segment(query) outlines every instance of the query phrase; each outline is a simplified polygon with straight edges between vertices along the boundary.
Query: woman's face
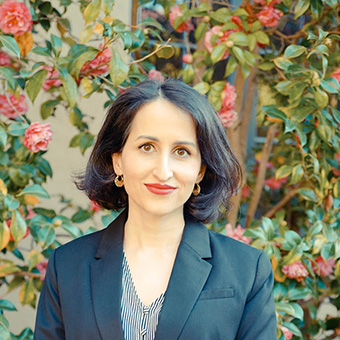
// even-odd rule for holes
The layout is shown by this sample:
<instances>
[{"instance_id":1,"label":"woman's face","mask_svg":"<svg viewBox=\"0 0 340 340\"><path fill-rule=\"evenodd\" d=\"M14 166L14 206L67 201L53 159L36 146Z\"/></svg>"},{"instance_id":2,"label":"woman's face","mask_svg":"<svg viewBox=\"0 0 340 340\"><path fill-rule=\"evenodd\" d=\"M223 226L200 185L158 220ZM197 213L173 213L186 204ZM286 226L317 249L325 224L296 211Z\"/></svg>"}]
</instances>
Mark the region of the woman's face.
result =
<instances>
[{"instance_id":1,"label":"woman's face","mask_svg":"<svg viewBox=\"0 0 340 340\"><path fill-rule=\"evenodd\" d=\"M129 211L139 210L140 213L147 213L160 216L176 214L183 214L183 205L190 198L195 183L200 181L204 175L205 168L201 166L201 156L197 140L195 124L190 114L183 111L171 103L163 99L159 99L143 106L137 113L132 123L129 135L121 153L112 154L113 165L116 175L124 175L124 186L128 196Z\"/></svg>"}]
</instances>

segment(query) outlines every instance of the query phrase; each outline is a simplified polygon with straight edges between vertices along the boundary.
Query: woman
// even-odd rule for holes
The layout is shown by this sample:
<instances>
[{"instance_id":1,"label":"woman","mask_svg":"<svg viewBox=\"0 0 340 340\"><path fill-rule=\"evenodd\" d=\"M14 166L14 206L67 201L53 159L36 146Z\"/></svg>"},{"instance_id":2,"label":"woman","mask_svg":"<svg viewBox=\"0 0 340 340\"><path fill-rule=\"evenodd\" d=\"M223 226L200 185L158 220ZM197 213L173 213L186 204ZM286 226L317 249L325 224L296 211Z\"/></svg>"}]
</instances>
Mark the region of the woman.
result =
<instances>
[{"instance_id":1,"label":"woman","mask_svg":"<svg viewBox=\"0 0 340 340\"><path fill-rule=\"evenodd\" d=\"M240 178L240 168L230 148L227 138L214 110L205 97L180 81L168 80L163 83L148 81L133 87L117 98L109 110L90 157L85 176L78 185L89 197L105 208L115 210L125 208L119 217L105 229L75 240L55 250L50 259L37 313L35 339L105 339L182 339L269 340L276 339L276 319L272 296L273 276L269 260L263 252L227 237L208 230L203 224L216 218L219 206L237 189Z\"/></svg>"}]
</instances>

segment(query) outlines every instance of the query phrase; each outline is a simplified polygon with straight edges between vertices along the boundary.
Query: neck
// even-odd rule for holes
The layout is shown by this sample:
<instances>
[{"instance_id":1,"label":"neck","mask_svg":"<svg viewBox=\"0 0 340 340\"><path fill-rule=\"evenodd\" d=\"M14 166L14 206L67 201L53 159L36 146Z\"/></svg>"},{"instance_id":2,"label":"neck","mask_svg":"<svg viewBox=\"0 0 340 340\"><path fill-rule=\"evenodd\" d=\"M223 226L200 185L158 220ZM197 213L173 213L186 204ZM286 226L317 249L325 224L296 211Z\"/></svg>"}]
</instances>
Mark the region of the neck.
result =
<instances>
[{"instance_id":1,"label":"neck","mask_svg":"<svg viewBox=\"0 0 340 340\"><path fill-rule=\"evenodd\" d=\"M128 218L126 223L124 233L124 247L134 251L143 250L168 250L172 249L177 250L182 237L185 223L183 213L170 215L149 215L147 213L129 209Z\"/></svg>"}]
</instances>

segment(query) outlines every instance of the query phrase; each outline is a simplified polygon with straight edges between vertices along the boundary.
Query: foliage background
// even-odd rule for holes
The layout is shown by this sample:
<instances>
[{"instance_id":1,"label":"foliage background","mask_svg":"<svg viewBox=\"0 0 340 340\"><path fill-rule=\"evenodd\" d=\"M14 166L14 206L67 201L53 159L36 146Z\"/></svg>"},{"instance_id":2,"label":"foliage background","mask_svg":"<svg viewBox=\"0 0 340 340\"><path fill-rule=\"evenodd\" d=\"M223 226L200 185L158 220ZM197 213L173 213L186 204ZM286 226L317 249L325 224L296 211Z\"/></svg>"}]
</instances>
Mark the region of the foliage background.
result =
<instances>
[{"instance_id":1,"label":"foliage background","mask_svg":"<svg viewBox=\"0 0 340 340\"><path fill-rule=\"evenodd\" d=\"M108 224L115 214L101 209L93 203L80 204L61 195L57 210L55 201L46 190L46 181L58 174L58 167L51 168L48 159L53 158L48 125L39 126L40 131L30 131L30 122L44 123L60 121L74 126L70 136L60 136L56 143L68 141L70 147L83 154L91 147L95 134L92 113L88 112L86 102L88 98L105 98L102 111L120 91L148 77L178 76L207 96L217 109L246 174L243 189L231 202L237 207L228 216L221 207L222 217L209 227L265 250L272 261L276 281L274 291L278 321L278 339L333 339L339 335L340 284L339 195L339 134L340 114L338 105L339 93L339 2L335 0L284 0L244 2L237 6L217 1L191 1L178 6L175 1L155 1L163 11L163 25L148 16L138 25L127 26L120 19L113 1L103 0L71 2L67 0L53 2L37 0L24 3L31 13L22 12L20 19L25 23L26 31L19 34L6 21L0 5L1 51L11 58L1 55L0 75L2 86L0 96L0 165L0 246L1 250L0 267L1 289L18 293L20 303L35 308L49 254L65 240L64 235L74 238ZM32 330L28 327L14 334L6 317L17 309L5 295L0 300L0 338L32 339ZM75 28L67 18L73 5L84 20L84 26ZM263 137L251 151L247 146L249 131L256 123L257 136ZM330 314L323 317L319 310L325 302L332 306ZM19 18L18 1L10 1L14 17ZM255 122L252 116L257 91L259 103ZM40 145L33 137L40 137ZM147 5L153 1L142 0Z\"/></svg>"}]
</instances>

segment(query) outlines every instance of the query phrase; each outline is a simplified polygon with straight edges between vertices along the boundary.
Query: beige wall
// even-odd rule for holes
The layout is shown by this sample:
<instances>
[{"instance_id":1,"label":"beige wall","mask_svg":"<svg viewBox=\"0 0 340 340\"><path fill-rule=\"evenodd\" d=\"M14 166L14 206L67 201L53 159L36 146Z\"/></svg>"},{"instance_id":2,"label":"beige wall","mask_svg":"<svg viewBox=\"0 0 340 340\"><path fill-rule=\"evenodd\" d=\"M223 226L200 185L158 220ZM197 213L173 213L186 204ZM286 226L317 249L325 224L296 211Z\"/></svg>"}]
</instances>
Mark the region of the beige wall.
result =
<instances>
[{"instance_id":1,"label":"beige wall","mask_svg":"<svg viewBox=\"0 0 340 340\"><path fill-rule=\"evenodd\" d=\"M59 200L58 194L63 194L68 198L72 198L76 203L86 207L88 200L83 194L77 190L72 182L71 177L72 172L79 170L84 168L89 153L89 149L83 157L78 148L68 148L70 138L77 133L77 129L71 125L68 119L68 113L62 109L57 109L56 116L48 119L54 132L53 139L49 146L49 150L45 156L50 162L54 173L52 179L49 179L45 187L51 195L51 200L44 202L44 207L56 208ZM4 312L10 323L10 329L15 335L26 327L34 328L35 312L31 307L27 306L22 307L18 299L19 290L17 289L7 295L3 285L0 291L0 299L10 299L15 305L20 312ZM105 94L97 94L88 99L80 99L80 107L84 113L91 115L95 118L90 124L90 129L93 134L97 133L103 121L105 113L103 105L107 98ZM131 18L131 10L132 0L116 0L113 15L129 25ZM78 37L84 23L83 19L75 5L71 5L66 17L71 21L73 32ZM30 106L29 118L33 121L41 121L39 113L40 104L49 98L41 92L34 105ZM30 240L26 239L21 245L24 254L31 248Z\"/></svg>"}]
</instances>

